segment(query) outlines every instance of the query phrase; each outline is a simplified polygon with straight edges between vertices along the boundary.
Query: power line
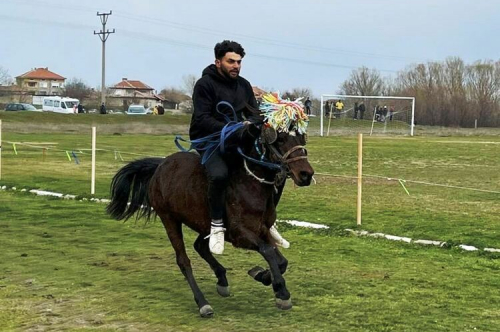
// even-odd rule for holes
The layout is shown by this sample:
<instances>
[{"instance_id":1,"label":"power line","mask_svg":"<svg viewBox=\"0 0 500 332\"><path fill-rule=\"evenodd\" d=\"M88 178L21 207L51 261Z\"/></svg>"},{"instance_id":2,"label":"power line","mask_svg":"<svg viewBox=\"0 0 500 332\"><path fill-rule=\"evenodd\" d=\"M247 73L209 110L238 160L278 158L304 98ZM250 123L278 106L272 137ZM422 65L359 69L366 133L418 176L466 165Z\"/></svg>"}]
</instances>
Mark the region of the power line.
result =
<instances>
[{"instance_id":1,"label":"power line","mask_svg":"<svg viewBox=\"0 0 500 332\"><path fill-rule=\"evenodd\" d=\"M151 23L188 31L192 31L204 34L222 36L225 38L232 36L254 41L259 43L273 46L286 47L299 50L305 50L317 52L329 53L374 58L389 59L402 61L407 60L412 60L423 61L419 59L393 55L368 52L353 51L341 49L318 46L306 45L297 43L287 42L275 39L253 36L244 34L213 29L171 21L138 15L135 13L128 13L124 11L116 12L115 10L115 15L129 20L141 22ZM43 1L37 1L38 4L43 4L44 7L53 7L59 9L63 8L69 10L81 12L82 10L91 11L91 8L80 6L56 5ZM17 0L24 2L25 5L34 5L32 1L22 0Z\"/></svg>"},{"instance_id":2,"label":"power line","mask_svg":"<svg viewBox=\"0 0 500 332\"><path fill-rule=\"evenodd\" d=\"M302 50L306 50L349 55L368 57L373 58L373 57L397 60L406 60L411 59L416 60L416 59L399 56L373 53L353 51L318 46L314 46L288 42L281 41L279 40L248 35L243 34L212 29L164 20L136 15L119 13L117 16L132 20L145 22L148 23L152 23L156 22L157 24L171 27L184 30L193 31L205 34L224 36L226 39L228 35L240 37L268 45L292 48Z\"/></svg>"},{"instance_id":3,"label":"power line","mask_svg":"<svg viewBox=\"0 0 500 332\"><path fill-rule=\"evenodd\" d=\"M143 33L125 30L123 29L121 30L125 33L121 36L128 38L137 38L141 40L148 39L150 40L173 45L178 46L201 49L208 49L212 50L214 46L210 46L180 41L175 40L164 37L155 36ZM337 68L354 69L360 68L357 66L353 66L322 62L313 61L293 58L281 57L257 53L249 52L247 54L252 56L261 58L266 59L280 61L284 61L303 64ZM396 70L384 69L378 69L379 71L384 72L396 73Z\"/></svg>"},{"instance_id":4,"label":"power line","mask_svg":"<svg viewBox=\"0 0 500 332\"><path fill-rule=\"evenodd\" d=\"M81 30L84 29L93 29L94 26L75 23L67 22L60 22L43 20L35 18L29 17L30 18L24 17L19 17L3 15L0 14L0 19L5 20L9 20L14 22L21 23L40 25L47 25L58 26L68 28Z\"/></svg>"},{"instance_id":5,"label":"power line","mask_svg":"<svg viewBox=\"0 0 500 332\"><path fill-rule=\"evenodd\" d=\"M140 32L122 29L121 37L130 38L141 40L149 40L180 47L194 48L195 49L212 50L213 46L204 45L176 40L164 37L157 36ZM353 66L338 64L324 62L320 62L300 59L281 57L257 53L253 53L249 52L248 55L254 56L260 58L278 61L283 61L309 65L338 68L353 69L359 68L359 66ZM0 19L10 20L30 24L35 24L59 26L77 29L89 29L93 26L71 23L67 23L50 21L46 21L38 19L17 18L4 15L0 15ZM382 72L396 73L396 70L384 69L377 69Z\"/></svg>"}]
</instances>

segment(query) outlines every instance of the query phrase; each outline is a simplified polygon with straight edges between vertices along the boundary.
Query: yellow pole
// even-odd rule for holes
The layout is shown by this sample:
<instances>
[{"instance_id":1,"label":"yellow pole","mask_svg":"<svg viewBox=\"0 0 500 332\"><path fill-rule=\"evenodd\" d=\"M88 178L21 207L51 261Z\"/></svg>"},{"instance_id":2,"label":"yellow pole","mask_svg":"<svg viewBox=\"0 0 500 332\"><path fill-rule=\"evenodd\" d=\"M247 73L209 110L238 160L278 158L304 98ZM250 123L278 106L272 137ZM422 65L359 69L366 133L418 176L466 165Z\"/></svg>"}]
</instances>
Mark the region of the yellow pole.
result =
<instances>
[{"instance_id":1,"label":"yellow pole","mask_svg":"<svg viewBox=\"0 0 500 332\"><path fill-rule=\"evenodd\" d=\"M2 120L0 120L0 181L1 179L1 160L2 144Z\"/></svg>"},{"instance_id":2,"label":"yellow pole","mask_svg":"<svg viewBox=\"0 0 500 332\"><path fill-rule=\"evenodd\" d=\"M363 134L359 133L358 136L358 165L357 194L357 226L361 225L361 219L362 197L362 156L363 138Z\"/></svg>"},{"instance_id":3,"label":"yellow pole","mask_svg":"<svg viewBox=\"0 0 500 332\"><path fill-rule=\"evenodd\" d=\"M329 117L328 126L327 132L327 136L329 136L330 128L331 121L332 117L332 108L330 107Z\"/></svg>"},{"instance_id":4,"label":"yellow pole","mask_svg":"<svg viewBox=\"0 0 500 332\"><path fill-rule=\"evenodd\" d=\"M95 195L95 185L96 157L96 127L92 127L92 156L91 175L91 195Z\"/></svg>"}]
</instances>

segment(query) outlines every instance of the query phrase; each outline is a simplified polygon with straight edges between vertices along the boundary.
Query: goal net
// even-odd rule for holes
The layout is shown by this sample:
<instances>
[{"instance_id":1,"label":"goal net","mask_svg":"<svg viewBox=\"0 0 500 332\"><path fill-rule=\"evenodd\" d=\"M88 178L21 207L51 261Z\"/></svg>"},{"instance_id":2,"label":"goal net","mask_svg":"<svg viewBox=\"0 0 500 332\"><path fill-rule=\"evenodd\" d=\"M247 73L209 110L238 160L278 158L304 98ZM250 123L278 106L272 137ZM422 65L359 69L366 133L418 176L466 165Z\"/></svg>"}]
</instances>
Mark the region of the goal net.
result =
<instances>
[{"instance_id":1,"label":"goal net","mask_svg":"<svg viewBox=\"0 0 500 332\"><path fill-rule=\"evenodd\" d=\"M360 133L372 135L409 135L413 136L413 132L415 101L415 97L383 96L367 96L335 95L321 94L320 119L320 136L339 135L346 135Z\"/></svg>"}]
</instances>

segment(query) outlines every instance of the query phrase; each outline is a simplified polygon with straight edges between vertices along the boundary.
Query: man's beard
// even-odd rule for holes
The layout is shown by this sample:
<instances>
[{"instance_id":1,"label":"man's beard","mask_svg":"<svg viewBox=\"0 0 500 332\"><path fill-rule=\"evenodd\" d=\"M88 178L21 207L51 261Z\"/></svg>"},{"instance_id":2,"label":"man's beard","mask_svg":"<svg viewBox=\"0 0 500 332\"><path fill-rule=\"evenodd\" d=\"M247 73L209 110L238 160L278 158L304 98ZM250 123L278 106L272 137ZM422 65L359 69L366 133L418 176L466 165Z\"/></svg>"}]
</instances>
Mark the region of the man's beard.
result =
<instances>
[{"instance_id":1,"label":"man's beard","mask_svg":"<svg viewBox=\"0 0 500 332\"><path fill-rule=\"evenodd\" d=\"M225 77L232 80L236 80L238 78L239 74L239 72L237 72L237 75L233 77L232 75L231 77L230 71L227 70L223 67L221 67L221 71L224 77Z\"/></svg>"}]
</instances>

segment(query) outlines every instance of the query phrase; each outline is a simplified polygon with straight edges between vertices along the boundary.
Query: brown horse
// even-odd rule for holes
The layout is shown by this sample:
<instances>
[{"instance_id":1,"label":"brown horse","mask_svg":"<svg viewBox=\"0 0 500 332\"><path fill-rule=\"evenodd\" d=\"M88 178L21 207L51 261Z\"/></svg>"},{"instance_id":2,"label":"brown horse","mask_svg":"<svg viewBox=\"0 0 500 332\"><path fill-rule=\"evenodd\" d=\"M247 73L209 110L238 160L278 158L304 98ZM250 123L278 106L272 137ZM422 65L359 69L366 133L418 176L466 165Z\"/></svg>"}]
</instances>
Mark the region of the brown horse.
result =
<instances>
[{"instance_id":1,"label":"brown horse","mask_svg":"<svg viewBox=\"0 0 500 332\"><path fill-rule=\"evenodd\" d=\"M117 220L127 219L134 215L149 218L155 214L160 217L175 252L177 263L191 288L202 317L212 317L214 312L195 281L190 261L186 253L182 230L182 223L200 234L194 244L194 248L213 270L217 279L217 291L222 296L229 296L229 288L225 269L214 257L209 250L207 236L210 232L210 221L207 192L208 183L204 168L200 162L200 156L194 153L179 152L164 158L147 158L131 162L125 166L114 176L111 186L112 199L106 210ZM272 284L275 293L277 308L289 310L292 306L290 294L286 287L284 277L288 262L276 247L269 233L269 228L276 222L276 206L281 195L286 177L291 177L297 186L306 186L310 184L314 172L307 159L307 152L305 148L305 136L294 132L277 134L272 128L264 127L258 135L260 137L246 147L249 157L257 157L261 156L279 166L280 170L270 168L239 156L232 158L233 163L226 195L225 240L232 243L235 247L258 251L269 264L269 271L257 266L248 272L254 279L266 285Z\"/></svg>"}]
</instances>

